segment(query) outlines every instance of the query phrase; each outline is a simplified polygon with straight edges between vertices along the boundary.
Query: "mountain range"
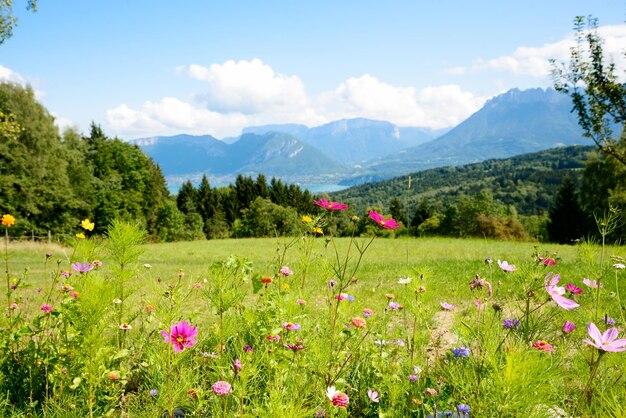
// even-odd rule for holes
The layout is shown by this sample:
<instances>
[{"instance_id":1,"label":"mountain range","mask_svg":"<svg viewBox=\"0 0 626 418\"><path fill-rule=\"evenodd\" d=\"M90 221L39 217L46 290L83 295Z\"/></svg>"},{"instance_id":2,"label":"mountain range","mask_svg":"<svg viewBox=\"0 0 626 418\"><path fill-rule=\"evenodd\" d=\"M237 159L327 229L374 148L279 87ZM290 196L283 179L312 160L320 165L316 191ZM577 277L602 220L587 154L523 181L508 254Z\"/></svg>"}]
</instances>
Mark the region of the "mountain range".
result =
<instances>
[{"instance_id":1,"label":"mountain range","mask_svg":"<svg viewBox=\"0 0 626 418\"><path fill-rule=\"evenodd\" d=\"M253 176L262 173L267 177L279 177L286 183L354 185L388 178L434 167L459 165L529 153L561 146L591 144L591 140L584 137L572 112L570 98L551 89L537 89L523 90L513 89L490 100L478 111L450 131L415 127L399 127L389 122L364 119L339 120L315 127L296 124L267 125L245 128L239 137L221 140L208 135L198 136L184 135L131 139L159 164L172 190L188 179L197 182L205 174L213 185L228 184L239 174Z\"/></svg>"}]
</instances>

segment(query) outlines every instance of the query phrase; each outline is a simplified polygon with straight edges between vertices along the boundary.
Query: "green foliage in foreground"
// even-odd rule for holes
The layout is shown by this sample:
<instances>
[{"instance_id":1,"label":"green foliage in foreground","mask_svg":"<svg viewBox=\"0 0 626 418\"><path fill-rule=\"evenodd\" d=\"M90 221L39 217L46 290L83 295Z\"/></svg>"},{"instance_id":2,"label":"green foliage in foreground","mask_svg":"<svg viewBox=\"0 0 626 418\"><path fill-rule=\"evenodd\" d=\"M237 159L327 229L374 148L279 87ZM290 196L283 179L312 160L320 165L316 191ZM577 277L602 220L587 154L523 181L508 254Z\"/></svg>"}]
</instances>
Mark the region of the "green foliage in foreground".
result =
<instances>
[{"instance_id":1,"label":"green foliage in foreground","mask_svg":"<svg viewBox=\"0 0 626 418\"><path fill-rule=\"evenodd\" d=\"M122 222L114 223L107 240L77 239L71 249L5 246L6 295L0 344L0 412L4 416L116 416L153 417L177 410L188 416L303 416L422 417L469 408L472 417L618 416L626 389L624 353L603 352L584 343L588 321L605 330L611 317L622 335L624 330L623 293L624 271L620 266L623 247L603 247L584 241L575 247L481 240L427 239L337 238L312 234L317 226L326 230L324 216L304 222L309 231L297 238L222 240L176 244L140 244L145 236L141 228ZM560 273L560 286L571 283L583 289L583 294L564 294L581 305L569 312L556 305L544 288L544 278L550 271ZM184 320L197 329L197 337L177 335L188 344L178 352L161 335ZM497 259L516 265L516 271L506 272L498 267ZM583 277L595 280L603 286L593 289L583 285ZM565 319L578 326L571 334L562 331ZM507 319L518 325L504 327Z\"/></svg>"}]
</instances>

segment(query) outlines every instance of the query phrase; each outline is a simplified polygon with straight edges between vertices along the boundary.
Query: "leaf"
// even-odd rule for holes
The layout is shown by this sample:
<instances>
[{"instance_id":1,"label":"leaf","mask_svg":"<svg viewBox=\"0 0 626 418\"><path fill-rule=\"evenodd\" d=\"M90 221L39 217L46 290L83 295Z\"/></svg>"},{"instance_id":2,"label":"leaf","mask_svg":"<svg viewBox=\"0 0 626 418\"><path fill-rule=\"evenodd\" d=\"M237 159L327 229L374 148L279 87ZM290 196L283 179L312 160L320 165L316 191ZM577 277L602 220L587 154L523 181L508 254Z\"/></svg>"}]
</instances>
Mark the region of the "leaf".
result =
<instances>
[{"instance_id":1,"label":"leaf","mask_svg":"<svg viewBox=\"0 0 626 418\"><path fill-rule=\"evenodd\" d=\"M261 274L256 273L252 278L253 293L256 294L263 288L262 278Z\"/></svg>"},{"instance_id":2,"label":"leaf","mask_svg":"<svg viewBox=\"0 0 626 418\"><path fill-rule=\"evenodd\" d=\"M82 381L83 380L79 377L77 377L72 380L72 384L70 387L70 389L74 390L78 388L78 387Z\"/></svg>"},{"instance_id":3,"label":"leaf","mask_svg":"<svg viewBox=\"0 0 626 418\"><path fill-rule=\"evenodd\" d=\"M114 360L122 358L128 356L130 353L131 352L127 349L121 349L113 358Z\"/></svg>"}]
</instances>

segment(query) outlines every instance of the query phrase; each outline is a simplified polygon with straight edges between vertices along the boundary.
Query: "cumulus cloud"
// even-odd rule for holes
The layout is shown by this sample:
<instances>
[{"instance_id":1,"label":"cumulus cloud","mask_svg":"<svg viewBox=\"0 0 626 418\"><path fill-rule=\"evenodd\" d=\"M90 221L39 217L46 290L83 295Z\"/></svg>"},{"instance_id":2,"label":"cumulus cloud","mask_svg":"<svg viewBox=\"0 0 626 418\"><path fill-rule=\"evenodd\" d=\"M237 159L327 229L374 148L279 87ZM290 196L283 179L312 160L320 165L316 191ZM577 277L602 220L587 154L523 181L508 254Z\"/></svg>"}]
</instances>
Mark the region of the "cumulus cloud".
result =
<instances>
[{"instance_id":1,"label":"cumulus cloud","mask_svg":"<svg viewBox=\"0 0 626 418\"><path fill-rule=\"evenodd\" d=\"M208 108L212 110L224 113L236 112L246 114L254 114L270 109L278 110L286 108L305 108L308 102L308 98L303 84L299 77L276 73L270 66L265 64L260 59L253 59L249 61L243 60L236 62L231 60L221 64L214 64L208 67L193 64L186 68L186 72L191 78L206 82L207 91L198 97L205 101Z\"/></svg>"},{"instance_id":2,"label":"cumulus cloud","mask_svg":"<svg viewBox=\"0 0 626 418\"><path fill-rule=\"evenodd\" d=\"M462 90L458 85L448 85L428 87L418 91L411 87L397 87L381 81L370 75L364 75L360 77L349 79L332 92L323 93L319 99L320 107L325 115L331 119L362 117L385 120L389 121L400 126L415 126L437 128L449 127L457 124L479 109L487 98L476 96L469 92Z\"/></svg>"},{"instance_id":3,"label":"cumulus cloud","mask_svg":"<svg viewBox=\"0 0 626 418\"><path fill-rule=\"evenodd\" d=\"M242 126L246 126L248 120L246 116L241 114L223 114L205 109L172 97L166 97L157 102L146 101L138 111L124 104L108 110L106 115L109 126L118 134L123 136L136 135L140 136L149 135L185 133L196 134L211 134L217 136L234 135L240 132Z\"/></svg>"},{"instance_id":4,"label":"cumulus cloud","mask_svg":"<svg viewBox=\"0 0 626 418\"><path fill-rule=\"evenodd\" d=\"M538 78L545 78L550 74L551 66L549 60L553 59L565 62L569 61L570 49L576 44L572 35L557 42L545 44L539 47L519 47L512 54L498 57L489 60L477 59L471 65L448 68L447 73L452 74L463 74L474 73L487 70L505 71L518 75L525 75ZM617 67L622 69L626 68L626 61L624 57L624 45L626 45L626 25L609 25L598 28L598 33L605 41L603 49L606 57L616 63Z\"/></svg>"},{"instance_id":5,"label":"cumulus cloud","mask_svg":"<svg viewBox=\"0 0 626 418\"><path fill-rule=\"evenodd\" d=\"M289 76L278 73L258 59L248 61L231 61L206 67L195 64L177 67L176 71L204 83L204 87L195 96L195 100L185 101L172 97L166 97L157 102L146 101L139 109L133 109L124 103L107 111L107 121L112 130L120 136L144 136L182 133L203 134L208 133L217 137L238 135L245 126L279 123L300 123L310 126L315 126L337 119L361 117L389 121L400 126L416 126L438 128L454 126L479 109L487 99L462 90L457 84L429 87L418 91L413 87L394 86L368 74L347 79L334 89L314 96L307 95L302 81L296 76Z\"/></svg>"},{"instance_id":6,"label":"cumulus cloud","mask_svg":"<svg viewBox=\"0 0 626 418\"><path fill-rule=\"evenodd\" d=\"M19 74L7 67L0 65L0 82L11 82L24 85L26 82L24 78Z\"/></svg>"}]
</instances>

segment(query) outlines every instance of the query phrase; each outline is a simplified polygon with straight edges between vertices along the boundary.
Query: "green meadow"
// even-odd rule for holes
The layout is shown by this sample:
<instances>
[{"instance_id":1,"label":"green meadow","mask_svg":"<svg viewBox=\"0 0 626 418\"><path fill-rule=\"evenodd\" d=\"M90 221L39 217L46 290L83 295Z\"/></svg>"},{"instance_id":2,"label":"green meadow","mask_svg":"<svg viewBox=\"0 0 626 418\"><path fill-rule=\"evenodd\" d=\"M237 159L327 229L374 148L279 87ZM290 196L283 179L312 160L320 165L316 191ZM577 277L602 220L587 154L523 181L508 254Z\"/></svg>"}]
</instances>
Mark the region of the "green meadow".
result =
<instances>
[{"instance_id":1,"label":"green meadow","mask_svg":"<svg viewBox=\"0 0 626 418\"><path fill-rule=\"evenodd\" d=\"M4 416L108 416L131 417L185 416L382 417L473 416L479 417L622 416L621 401L626 394L624 353L606 351L584 342L591 321L603 332L612 327L623 334L624 271L618 267L625 249L585 241L569 246L527 242L506 242L480 239L355 237L337 238L309 233L299 237L213 240L175 243L143 244L143 232L133 225L116 223L109 238L87 237L60 247L22 243L5 244L6 300L1 377ZM563 296L581 305L569 311L554 303L543 279L551 272L560 275L559 287L571 284L583 293L564 292ZM600 280L600 290L583 285L583 279ZM516 266L513 271L504 271L498 261ZM564 331L565 320L575 324L575 329ZM618 338L607 342L620 349Z\"/></svg>"}]
</instances>

